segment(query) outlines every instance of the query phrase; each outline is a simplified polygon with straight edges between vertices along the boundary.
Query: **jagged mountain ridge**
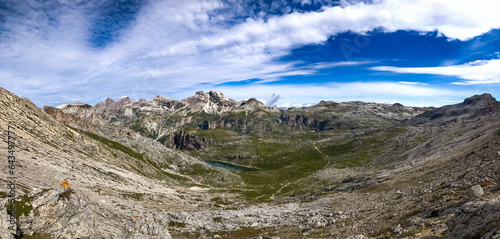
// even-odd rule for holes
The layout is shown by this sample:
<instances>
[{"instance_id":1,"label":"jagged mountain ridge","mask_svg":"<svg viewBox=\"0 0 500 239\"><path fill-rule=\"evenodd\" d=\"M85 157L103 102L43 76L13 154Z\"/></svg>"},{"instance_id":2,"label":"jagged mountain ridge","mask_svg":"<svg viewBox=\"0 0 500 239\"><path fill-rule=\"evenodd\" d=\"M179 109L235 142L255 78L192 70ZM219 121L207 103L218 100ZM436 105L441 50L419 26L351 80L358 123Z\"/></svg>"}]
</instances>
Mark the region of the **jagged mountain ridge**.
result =
<instances>
[{"instance_id":1,"label":"jagged mountain ridge","mask_svg":"<svg viewBox=\"0 0 500 239\"><path fill-rule=\"evenodd\" d=\"M358 121L363 120L365 124L395 122L411 118L426 110L422 108L406 107L399 104L395 105L357 102L345 102L341 103L329 102L321 102L313 107L306 107L299 109L280 110L266 106L254 98L237 102L226 97L222 93L213 91L206 93L198 91L195 95L183 100L177 101L171 98L156 95L152 100L141 99L136 101L127 97L121 99L116 102L109 98L105 101L98 103L93 107L80 103L66 104L55 108L51 107L44 107L44 110L60 120L94 130L97 127L108 125L120 126L131 129L153 139L170 146L176 145L180 148L193 150L206 147L206 142L213 142L208 139L191 136L182 131L184 127L205 129L232 128L239 132L245 132L249 134L267 132L277 127L296 126L317 131L356 127ZM194 148L180 144L184 140L176 141L182 134L195 141L186 143L190 145L201 145Z\"/></svg>"},{"instance_id":2,"label":"jagged mountain ridge","mask_svg":"<svg viewBox=\"0 0 500 239\"><path fill-rule=\"evenodd\" d=\"M44 107L45 111L63 122L94 130L98 127L110 125L121 126L130 128L169 146L176 145L180 148L187 149L199 149L205 147L210 140L188 135L178 129L186 124L190 124L194 117L198 119L205 119L206 116L211 116L214 120L232 115L264 114L275 113L279 110L268 107L254 98L238 102L229 98L225 97L222 93L213 91L206 93L202 91L198 91L195 95L183 100L179 101L170 98L157 95L152 100L142 99L136 101L127 97L114 101L109 98L106 101L98 103L92 107L88 105L80 103L65 104L57 107ZM198 120L196 124L210 123ZM190 139L194 140L193 143L185 140ZM193 145L199 145L194 148L190 147ZM180 144L185 141L187 144Z\"/></svg>"},{"instance_id":3,"label":"jagged mountain ridge","mask_svg":"<svg viewBox=\"0 0 500 239\"><path fill-rule=\"evenodd\" d=\"M170 98L157 95L152 100L142 99L142 97L139 101L131 100L128 96L117 101L116 102L109 98L106 101L98 103L93 107L97 113L103 114L108 117L117 116L112 114L112 112L123 110L123 114L127 116L132 116L131 109L136 109L142 111L160 112L164 114L170 113L174 113L178 115L187 115L190 113L199 113L203 112L212 115L220 115L230 111L240 112L261 110L272 111L274 110L253 98L248 100L243 100L238 102L232 99L227 98L221 92L211 91L207 93L198 90L195 95L179 101ZM58 108L64 109L68 106L64 105Z\"/></svg>"}]
</instances>

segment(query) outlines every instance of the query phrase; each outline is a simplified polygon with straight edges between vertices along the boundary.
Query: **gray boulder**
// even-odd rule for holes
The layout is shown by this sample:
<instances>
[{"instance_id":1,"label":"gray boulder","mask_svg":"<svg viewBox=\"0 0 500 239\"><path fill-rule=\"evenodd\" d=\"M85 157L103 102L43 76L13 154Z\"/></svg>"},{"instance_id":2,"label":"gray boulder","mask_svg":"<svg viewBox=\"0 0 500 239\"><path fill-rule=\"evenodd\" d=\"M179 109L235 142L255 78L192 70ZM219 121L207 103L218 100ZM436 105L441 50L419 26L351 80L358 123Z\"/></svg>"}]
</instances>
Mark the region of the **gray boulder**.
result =
<instances>
[{"instance_id":1,"label":"gray boulder","mask_svg":"<svg viewBox=\"0 0 500 239\"><path fill-rule=\"evenodd\" d=\"M484 194L484 192L481 186L479 185L474 185L468 189L467 195L471 198L479 198L483 196Z\"/></svg>"}]
</instances>

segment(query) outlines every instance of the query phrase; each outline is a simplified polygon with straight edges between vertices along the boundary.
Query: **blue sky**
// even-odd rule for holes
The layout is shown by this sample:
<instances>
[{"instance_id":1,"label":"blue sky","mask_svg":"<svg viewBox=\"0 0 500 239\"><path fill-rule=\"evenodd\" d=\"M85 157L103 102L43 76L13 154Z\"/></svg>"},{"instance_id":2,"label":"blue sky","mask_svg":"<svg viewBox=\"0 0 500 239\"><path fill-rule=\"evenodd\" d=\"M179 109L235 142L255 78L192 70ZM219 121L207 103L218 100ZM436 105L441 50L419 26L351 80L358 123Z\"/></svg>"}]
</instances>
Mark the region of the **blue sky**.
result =
<instances>
[{"instance_id":1,"label":"blue sky","mask_svg":"<svg viewBox=\"0 0 500 239\"><path fill-rule=\"evenodd\" d=\"M282 107L315 104L321 100L346 101L356 100L422 106L438 106L460 102L466 97L487 92L500 100L500 2L496 0L473 1L395 0L358 1L300 0L284 1L244 0L129 0L125 1L91 0L70 1L62 0L1 0L0 5L0 86L18 95L28 98L40 107L80 101L93 105L109 97L116 99L126 96L149 99L158 94L180 100L195 94L199 90L217 90L234 99L239 100L255 97L269 105Z\"/></svg>"}]
</instances>

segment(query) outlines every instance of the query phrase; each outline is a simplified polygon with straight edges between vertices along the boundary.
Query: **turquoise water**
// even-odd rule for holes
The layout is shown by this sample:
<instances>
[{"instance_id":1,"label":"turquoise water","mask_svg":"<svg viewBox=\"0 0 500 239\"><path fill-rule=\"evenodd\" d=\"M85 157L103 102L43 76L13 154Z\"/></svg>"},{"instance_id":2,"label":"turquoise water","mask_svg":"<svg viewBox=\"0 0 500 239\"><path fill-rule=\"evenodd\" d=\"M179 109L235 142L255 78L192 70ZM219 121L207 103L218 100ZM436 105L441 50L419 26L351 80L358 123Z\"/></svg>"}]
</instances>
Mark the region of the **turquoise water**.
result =
<instances>
[{"instance_id":1,"label":"turquoise water","mask_svg":"<svg viewBox=\"0 0 500 239\"><path fill-rule=\"evenodd\" d=\"M258 169L253 168L245 167L232 164L223 162L211 161L204 161L208 164L212 166L217 167L223 168L231 171L240 172L251 171L255 171Z\"/></svg>"}]
</instances>

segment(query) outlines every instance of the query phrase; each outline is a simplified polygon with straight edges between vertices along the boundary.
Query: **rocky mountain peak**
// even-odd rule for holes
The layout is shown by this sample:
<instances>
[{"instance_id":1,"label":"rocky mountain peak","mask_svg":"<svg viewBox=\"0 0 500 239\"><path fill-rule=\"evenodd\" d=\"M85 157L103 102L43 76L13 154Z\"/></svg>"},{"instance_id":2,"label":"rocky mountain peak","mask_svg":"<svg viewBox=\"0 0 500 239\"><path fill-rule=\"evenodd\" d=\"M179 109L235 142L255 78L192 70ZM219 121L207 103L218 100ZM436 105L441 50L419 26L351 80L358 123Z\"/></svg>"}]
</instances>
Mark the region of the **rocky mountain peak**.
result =
<instances>
[{"instance_id":1,"label":"rocky mountain peak","mask_svg":"<svg viewBox=\"0 0 500 239\"><path fill-rule=\"evenodd\" d=\"M106 111L118 110L130 105L136 102L133 98L132 100L129 96L127 96L115 101L114 102L111 98L107 98L106 101L97 103L93 107L94 110L99 113L102 113Z\"/></svg>"},{"instance_id":2,"label":"rocky mountain peak","mask_svg":"<svg viewBox=\"0 0 500 239\"><path fill-rule=\"evenodd\" d=\"M315 106L317 107L326 106L336 103L333 101L328 101L322 100L317 104Z\"/></svg>"},{"instance_id":3,"label":"rocky mountain peak","mask_svg":"<svg viewBox=\"0 0 500 239\"><path fill-rule=\"evenodd\" d=\"M481 115L488 114L494 112L500 111L500 104L491 94L485 93L481 95L475 95L471 97L465 99L460 105L464 108L469 108L477 114Z\"/></svg>"},{"instance_id":4,"label":"rocky mountain peak","mask_svg":"<svg viewBox=\"0 0 500 239\"><path fill-rule=\"evenodd\" d=\"M481 95L475 95L471 97L465 99L462 103L453 105L449 105L434 109L431 110L409 121L410 125L434 124L439 125L444 125L451 122L456 122L460 120L474 118L484 116L496 112L500 112L500 103L496 101L494 97L486 93Z\"/></svg>"},{"instance_id":5,"label":"rocky mountain peak","mask_svg":"<svg viewBox=\"0 0 500 239\"><path fill-rule=\"evenodd\" d=\"M93 108L98 112L102 112L106 110L108 108L116 104L116 102L112 99L108 97L104 102L100 102L94 105Z\"/></svg>"},{"instance_id":6,"label":"rocky mountain peak","mask_svg":"<svg viewBox=\"0 0 500 239\"><path fill-rule=\"evenodd\" d=\"M394 103L393 105L389 107L390 110L395 111L401 111L406 109L405 106L399 103Z\"/></svg>"},{"instance_id":7,"label":"rocky mountain peak","mask_svg":"<svg viewBox=\"0 0 500 239\"><path fill-rule=\"evenodd\" d=\"M166 102L173 101L175 100L171 98L158 95L155 95L153 99L151 100L155 101Z\"/></svg>"},{"instance_id":8,"label":"rocky mountain peak","mask_svg":"<svg viewBox=\"0 0 500 239\"><path fill-rule=\"evenodd\" d=\"M490 94L486 93L485 93L481 95L475 95L471 97L467 98L463 101L463 104L468 105L476 104L479 103L496 107L500 106L499 105L499 104L495 98Z\"/></svg>"},{"instance_id":9,"label":"rocky mountain peak","mask_svg":"<svg viewBox=\"0 0 500 239\"><path fill-rule=\"evenodd\" d=\"M246 108L251 107L257 107L261 108L266 106L261 102L254 98L250 98L249 100L243 102L241 105L242 106Z\"/></svg>"},{"instance_id":10,"label":"rocky mountain peak","mask_svg":"<svg viewBox=\"0 0 500 239\"><path fill-rule=\"evenodd\" d=\"M116 102L116 103L127 104L135 102L135 100L134 99L130 99L130 98L131 97L127 96L125 97L124 97L120 99L117 101Z\"/></svg>"},{"instance_id":11,"label":"rocky mountain peak","mask_svg":"<svg viewBox=\"0 0 500 239\"><path fill-rule=\"evenodd\" d=\"M219 105L224 103L227 99L223 94L223 93L215 91L210 91L209 94L209 100Z\"/></svg>"}]
</instances>

